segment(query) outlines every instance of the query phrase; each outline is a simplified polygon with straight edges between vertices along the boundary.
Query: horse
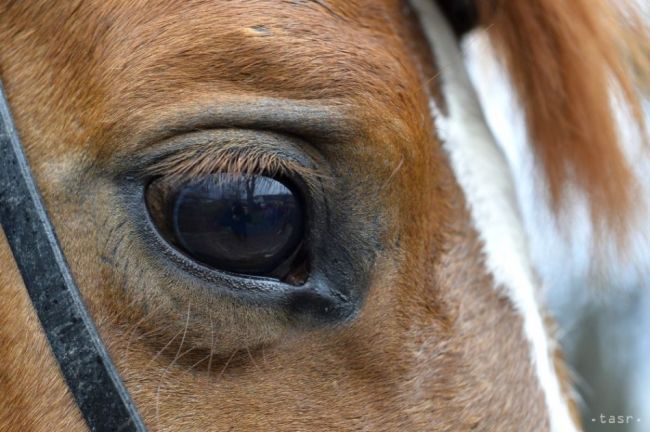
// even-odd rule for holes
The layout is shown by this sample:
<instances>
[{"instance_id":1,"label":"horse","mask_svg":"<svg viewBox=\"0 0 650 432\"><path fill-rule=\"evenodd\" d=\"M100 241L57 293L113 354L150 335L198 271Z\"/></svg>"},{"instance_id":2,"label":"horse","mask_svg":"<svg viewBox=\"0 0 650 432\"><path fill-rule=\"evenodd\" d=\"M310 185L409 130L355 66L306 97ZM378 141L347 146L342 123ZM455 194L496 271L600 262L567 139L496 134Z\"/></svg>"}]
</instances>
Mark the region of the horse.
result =
<instances>
[{"instance_id":1,"label":"horse","mask_svg":"<svg viewBox=\"0 0 650 432\"><path fill-rule=\"evenodd\" d=\"M623 10L604 0L459 1L393 0L78 1L0 0L0 72L16 126L47 211L85 303L107 349L146 426L153 430L384 430L388 431L529 430L574 431L580 428L571 385L528 251L511 174L485 118L464 64L459 41L469 30L483 28L507 69L523 106L535 158L543 169L550 204L560 215L568 187L576 187L586 195L594 222L622 234L634 210L635 181L620 146L611 101L613 87L643 129L637 93L646 83L648 37L635 24L633 8ZM84 418L53 356L4 235L0 249L0 430L85 430Z\"/></svg>"}]
</instances>

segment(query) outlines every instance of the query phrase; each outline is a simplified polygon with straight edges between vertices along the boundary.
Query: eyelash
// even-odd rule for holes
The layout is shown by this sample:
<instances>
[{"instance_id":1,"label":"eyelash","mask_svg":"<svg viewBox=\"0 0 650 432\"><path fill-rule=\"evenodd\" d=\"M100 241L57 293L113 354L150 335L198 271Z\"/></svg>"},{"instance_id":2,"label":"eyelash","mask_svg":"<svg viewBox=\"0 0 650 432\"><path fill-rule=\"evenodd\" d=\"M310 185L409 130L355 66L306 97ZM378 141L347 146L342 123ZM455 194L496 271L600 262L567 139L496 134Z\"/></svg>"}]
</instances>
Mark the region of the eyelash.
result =
<instances>
[{"instance_id":1,"label":"eyelash","mask_svg":"<svg viewBox=\"0 0 650 432\"><path fill-rule=\"evenodd\" d=\"M321 183L328 177L315 169L313 163L307 158L297 156L287 152L280 153L276 151L257 148L236 146L232 145L221 147L211 145L206 148L196 146L173 153L160 159L145 170L148 177L167 177L180 183L189 179L220 172L245 175L263 175L273 177L296 178L311 188Z\"/></svg>"}]
</instances>

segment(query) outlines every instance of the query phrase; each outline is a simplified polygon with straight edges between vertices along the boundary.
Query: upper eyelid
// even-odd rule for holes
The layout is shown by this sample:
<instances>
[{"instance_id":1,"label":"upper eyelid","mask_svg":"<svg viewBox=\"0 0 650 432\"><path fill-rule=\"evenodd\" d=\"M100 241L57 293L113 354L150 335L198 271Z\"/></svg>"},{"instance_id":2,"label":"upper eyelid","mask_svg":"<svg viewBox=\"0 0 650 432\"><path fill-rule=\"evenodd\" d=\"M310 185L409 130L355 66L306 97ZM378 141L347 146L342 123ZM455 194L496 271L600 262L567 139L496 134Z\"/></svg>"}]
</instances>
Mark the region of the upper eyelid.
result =
<instances>
[{"instance_id":1,"label":"upper eyelid","mask_svg":"<svg viewBox=\"0 0 650 432\"><path fill-rule=\"evenodd\" d=\"M326 180L334 176L324 155L333 151L329 147L347 146L360 137L361 123L355 114L351 113L348 105L337 100L302 100L244 95L227 95L219 94L204 99L202 103L183 101L167 106L164 113L153 111L140 112L138 117L122 121L128 126L120 133L118 143L110 139L112 157L100 161L105 174L118 182L125 181L144 180L153 173L151 168L174 153L180 154L192 145L212 145L205 139L186 139L212 131L222 133L232 131L245 131L262 135L274 135L282 137L284 141L298 143L299 153L303 153L318 163L316 169L304 171L304 167L311 168L314 164L306 163L302 169L297 165L290 166L297 175L305 175L305 183L310 187L318 182L318 189L327 189L332 182ZM276 151L278 157L294 156L295 152ZM219 145L219 140L214 140L214 144Z\"/></svg>"},{"instance_id":2,"label":"upper eyelid","mask_svg":"<svg viewBox=\"0 0 650 432\"><path fill-rule=\"evenodd\" d=\"M318 101L283 99L245 95L219 95L213 101L201 104L182 102L177 107L168 107L168 113L149 118L145 117L124 122L133 125L123 138L124 148L114 148L113 152L130 154L142 152L159 142L167 140L175 136L202 130L233 129L268 131L305 138L311 142L322 144L347 141L350 137L358 135L360 129L358 120L349 113L349 109L339 102L333 101L329 104L322 104L327 101Z\"/></svg>"}]
</instances>

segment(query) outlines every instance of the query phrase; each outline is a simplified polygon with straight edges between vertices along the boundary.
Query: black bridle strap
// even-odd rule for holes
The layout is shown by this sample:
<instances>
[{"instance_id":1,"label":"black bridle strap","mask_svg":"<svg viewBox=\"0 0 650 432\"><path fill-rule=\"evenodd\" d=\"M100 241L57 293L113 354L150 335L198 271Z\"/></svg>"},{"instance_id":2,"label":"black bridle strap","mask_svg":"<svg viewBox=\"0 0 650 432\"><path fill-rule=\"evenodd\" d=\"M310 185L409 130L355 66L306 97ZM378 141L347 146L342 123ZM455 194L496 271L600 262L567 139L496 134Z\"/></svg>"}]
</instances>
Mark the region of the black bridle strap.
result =
<instances>
[{"instance_id":1,"label":"black bridle strap","mask_svg":"<svg viewBox=\"0 0 650 432\"><path fill-rule=\"evenodd\" d=\"M0 81L0 221L33 304L67 384L91 431L146 431L145 427L104 346L75 284L35 183L12 119L3 87Z\"/></svg>"}]
</instances>

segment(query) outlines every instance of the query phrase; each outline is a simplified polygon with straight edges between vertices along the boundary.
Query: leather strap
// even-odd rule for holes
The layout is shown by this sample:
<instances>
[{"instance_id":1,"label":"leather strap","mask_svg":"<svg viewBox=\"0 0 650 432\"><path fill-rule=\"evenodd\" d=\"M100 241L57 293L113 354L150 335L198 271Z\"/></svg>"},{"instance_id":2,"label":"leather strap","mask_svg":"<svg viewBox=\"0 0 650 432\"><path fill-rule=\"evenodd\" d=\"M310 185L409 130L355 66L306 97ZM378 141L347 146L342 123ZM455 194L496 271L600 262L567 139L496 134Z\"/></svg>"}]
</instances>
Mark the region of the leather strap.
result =
<instances>
[{"instance_id":1,"label":"leather strap","mask_svg":"<svg viewBox=\"0 0 650 432\"><path fill-rule=\"evenodd\" d=\"M104 346L76 286L35 183L13 122L3 86L0 81L0 221L33 304L67 384L91 431L147 431Z\"/></svg>"}]
</instances>

